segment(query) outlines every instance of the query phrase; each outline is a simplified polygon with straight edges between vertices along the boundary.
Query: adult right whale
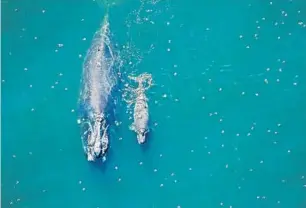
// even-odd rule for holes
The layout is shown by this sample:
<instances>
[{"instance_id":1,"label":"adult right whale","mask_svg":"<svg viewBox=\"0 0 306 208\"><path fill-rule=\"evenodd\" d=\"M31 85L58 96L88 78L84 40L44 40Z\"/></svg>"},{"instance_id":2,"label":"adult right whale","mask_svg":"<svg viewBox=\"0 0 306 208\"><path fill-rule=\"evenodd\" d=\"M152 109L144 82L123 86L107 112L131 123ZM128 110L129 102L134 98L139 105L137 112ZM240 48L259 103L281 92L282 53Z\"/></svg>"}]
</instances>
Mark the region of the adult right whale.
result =
<instances>
[{"instance_id":1,"label":"adult right whale","mask_svg":"<svg viewBox=\"0 0 306 208\"><path fill-rule=\"evenodd\" d=\"M135 131L137 135L137 140L139 144L143 144L146 140L146 135L149 131L148 123L149 121L149 116L148 99L146 96L145 91L151 86L152 82L152 78L150 74L144 73L137 77L135 77L129 76L129 78L137 82L138 82L138 86L135 90L134 88L133 91L135 97L134 116L133 114L134 120L134 121L132 125L131 126L131 130ZM145 82L148 82L149 85L146 88L144 85Z\"/></svg>"},{"instance_id":2,"label":"adult right whale","mask_svg":"<svg viewBox=\"0 0 306 208\"><path fill-rule=\"evenodd\" d=\"M108 148L109 142L107 131L108 127L106 115L106 109L108 105L108 101L113 87L115 83L115 77L113 73L113 65L115 60L112 51L110 39L109 28L108 15L106 15L99 30L95 34L89 50L88 51L84 61L79 102L79 121L81 128L81 136L84 152L87 156L87 161L92 161L102 156L104 161L106 158L106 153Z\"/></svg>"}]
</instances>

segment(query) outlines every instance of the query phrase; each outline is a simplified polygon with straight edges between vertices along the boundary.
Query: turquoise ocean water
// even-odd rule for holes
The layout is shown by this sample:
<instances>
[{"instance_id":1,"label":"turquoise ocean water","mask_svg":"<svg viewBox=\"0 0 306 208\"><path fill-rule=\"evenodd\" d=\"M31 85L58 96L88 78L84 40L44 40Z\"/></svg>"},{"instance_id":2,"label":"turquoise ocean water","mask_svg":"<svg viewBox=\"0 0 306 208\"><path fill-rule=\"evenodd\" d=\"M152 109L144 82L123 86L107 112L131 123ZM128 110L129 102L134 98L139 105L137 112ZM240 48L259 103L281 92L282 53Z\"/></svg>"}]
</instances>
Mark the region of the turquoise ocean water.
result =
<instances>
[{"instance_id":1,"label":"turquoise ocean water","mask_svg":"<svg viewBox=\"0 0 306 208\"><path fill-rule=\"evenodd\" d=\"M120 126L112 125L110 139L111 146L106 164L87 162L82 150L79 127L77 123L77 105L83 61L94 33L98 29L107 12L106 3L87 0L71 1L30 0L26 1L9 0L2 2L2 63L1 72L2 150L1 207L38 208L70 207L79 208L119 208L123 207L140 208L212 208L217 207L248 208L271 207L294 208L306 208L306 148L306 109L306 38L306 4L304 0L254 1L213 1L111 0L110 4L115 3L108 9L112 44L122 66L118 70L126 75L148 72L152 74L155 85L148 90L151 132L147 143L144 147L138 146L134 132L129 130L130 120L126 105L122 100L120 91L125 80L120 81L113 96L117 103L114 107L114 122L119 121Z\"/></svg>"}]
</instances>

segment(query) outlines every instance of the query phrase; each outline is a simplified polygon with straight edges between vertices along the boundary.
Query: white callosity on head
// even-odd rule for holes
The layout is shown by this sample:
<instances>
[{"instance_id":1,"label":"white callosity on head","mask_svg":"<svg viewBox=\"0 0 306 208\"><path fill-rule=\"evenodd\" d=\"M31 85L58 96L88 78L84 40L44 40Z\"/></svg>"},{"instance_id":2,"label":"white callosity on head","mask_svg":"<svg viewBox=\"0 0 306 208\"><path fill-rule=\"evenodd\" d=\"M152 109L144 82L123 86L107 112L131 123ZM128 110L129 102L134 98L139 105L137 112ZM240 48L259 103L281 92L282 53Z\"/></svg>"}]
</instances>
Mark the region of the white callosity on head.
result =
<instances>
[{"instance_id":1,"label":"white callosity on head","mask_svg":"<svg viewBox=\"0 0 306 208\"><path fill-rule=\"evenodd\" d=\"M109 126L105 127L105 123L104 121L103 127L104 131L103 129L103 133L101 141L102 148L101 152L102 150L102 154L103 156L106 152L108 148L109 141L107 131L108 127Z\"/></svg>"}]
</instances>

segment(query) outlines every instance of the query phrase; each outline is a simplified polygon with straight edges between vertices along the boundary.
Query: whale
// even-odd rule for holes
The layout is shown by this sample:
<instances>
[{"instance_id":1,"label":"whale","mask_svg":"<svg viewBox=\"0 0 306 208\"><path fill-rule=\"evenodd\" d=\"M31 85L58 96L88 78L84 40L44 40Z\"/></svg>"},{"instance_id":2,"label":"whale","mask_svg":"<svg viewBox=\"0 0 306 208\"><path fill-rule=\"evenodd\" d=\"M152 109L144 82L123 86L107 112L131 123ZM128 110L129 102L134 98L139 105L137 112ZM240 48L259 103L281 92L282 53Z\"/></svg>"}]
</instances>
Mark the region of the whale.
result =
<instances>
[{"instance_id":1,"label":"whale","mask_svg":"<svg viewBox=\"0 0 306 208\"><path fill-rule=\"evenodd\" d=\"M141 93L136 99L136 101L134 109L134 122L133 127L134 125L134 131L136 131L137 135L137 140L139 144L140 144L144 143L146 139L146 135L149 131L148 127L149 115L147 100L146 95L145 97L144 93Z\"/></svg>"},{"instance_id":2,"label":"whale","mask_svg":"<svg viewBox=\"0 0 306 208\"><path fill-rule=\"evenodd\" d=\"M100 29L95 32L90 48L88 50L83 63L83 69L81 79L80 93L78 102L79 104L79 118L81 129L81 137L83 149L88 161L93 161L98 158L102 157L105 162L106 158L106 154L109 146L108 127L109 127L107 119L107 108L113 87L115 83L115 77L112 71L115 59L112 50L111 42L109 37L110 33L109 28L108 15L106 15L103 20Z\"/></svg>"},{"instance_id":3,"label":"whale","mask_svg":"<svg viewBox=\"0 0 306 208\"><path fill-rule=\"evenodd\" d=\"M149 131L148 122L149 124L149 114L148 99L146 96L145 91L150 87L152 80L151 75L146 73L144 73L137 77L128 76L130 77L129 78L139 83L137 88L133 90L135 95L135 100L133 118L134 120L132 125L131 126L131 130L135 131L137 136L137 140L139 144L142 144L146 142L146 136ZM146 87L145 88L144 84L147 80L150 86Z\"/></svg>"}]
</instances>

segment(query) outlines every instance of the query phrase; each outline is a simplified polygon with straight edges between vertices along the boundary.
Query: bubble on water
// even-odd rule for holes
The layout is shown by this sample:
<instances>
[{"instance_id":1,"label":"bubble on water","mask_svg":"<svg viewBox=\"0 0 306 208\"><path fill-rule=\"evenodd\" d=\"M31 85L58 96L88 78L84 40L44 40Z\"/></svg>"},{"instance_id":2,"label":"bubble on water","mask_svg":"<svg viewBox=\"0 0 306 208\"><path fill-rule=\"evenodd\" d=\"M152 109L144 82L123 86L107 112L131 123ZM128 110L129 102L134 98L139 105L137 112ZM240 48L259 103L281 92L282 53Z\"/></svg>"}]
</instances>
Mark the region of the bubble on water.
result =
<instances>
[{"instance_id":1,"label":"bubble on water","mask_svg":"<svg viewBox=\"0 0 306 208\"><path fill-rule=\"evenodd\" d=\"M264 81L267 85L268 83L268 79L264 79Z\"/></svg>"}]
</instances>

